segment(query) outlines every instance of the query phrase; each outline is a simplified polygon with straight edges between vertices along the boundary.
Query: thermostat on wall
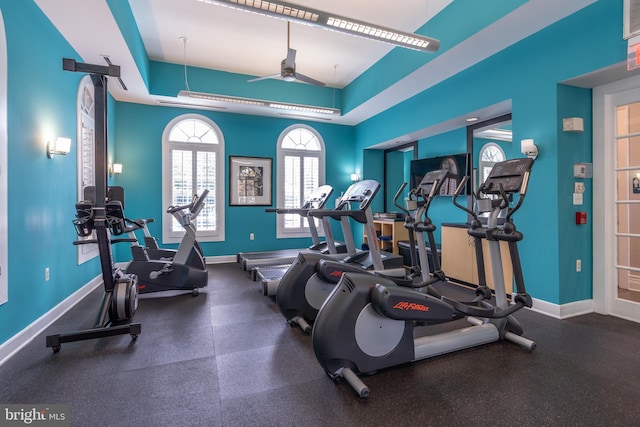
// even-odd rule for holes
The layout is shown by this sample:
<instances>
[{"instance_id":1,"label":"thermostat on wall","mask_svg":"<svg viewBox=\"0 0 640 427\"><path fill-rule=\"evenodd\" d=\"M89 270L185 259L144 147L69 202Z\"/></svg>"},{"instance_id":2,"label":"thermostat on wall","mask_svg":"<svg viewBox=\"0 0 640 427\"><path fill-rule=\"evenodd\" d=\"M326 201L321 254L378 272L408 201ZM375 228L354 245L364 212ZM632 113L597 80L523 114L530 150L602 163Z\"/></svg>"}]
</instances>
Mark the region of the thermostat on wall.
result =
<instances>
[{"instance_id":1,"label":"thermostat on wall","mask_svg":"<svg viewBox=\"0 0 640 427\"><path fill-rule=\"evenodd\" d=\"M574 165L574 178L592 178L592 163L577 163L575 164Z\"/></svg>"},{"instance_id":2,"label":"thermostat on wall","mask_svg":"<svg viewBox=\"0 0 640 427\"><path fill-rule=\"evenodd\" d=\"M584 132L584 127L583 118L579 117L574 117L570 118L563 118L563 131L568 132Z\"/></svg>"}]
</instances>

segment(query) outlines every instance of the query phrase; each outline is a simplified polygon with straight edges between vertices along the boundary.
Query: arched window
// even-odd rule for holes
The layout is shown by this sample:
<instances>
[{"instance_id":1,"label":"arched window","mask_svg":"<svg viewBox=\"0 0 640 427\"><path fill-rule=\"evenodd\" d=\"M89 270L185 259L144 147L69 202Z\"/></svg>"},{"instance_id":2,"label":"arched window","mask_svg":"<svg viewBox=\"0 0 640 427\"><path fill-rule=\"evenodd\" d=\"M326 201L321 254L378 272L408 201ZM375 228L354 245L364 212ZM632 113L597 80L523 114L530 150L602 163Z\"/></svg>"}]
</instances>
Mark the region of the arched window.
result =
<instances>
[{"instance_id":1,"label":"arched window","mask_svg":"<svg viewBox=\"0 0 640 427\"><path fill-rule=\"evenodd\" d=\"M188 114L177 117L166 126L163 135L163 203L165 207L189 204L195 194L201 194L205 189L209 190L205 206L198 216L196 221L198 241L224 241L224 142L222 133L216 124L206 117L195 114ZM178 243L184 233L183 228L173 217L170 221L165 218L163 222L163 241L167 243Z\"/></svg>"},{"instance_id":2,"label":"arched window","mask_svg":"<svg viewBox=\"0 0 640 427\"><path fill-rule=\"evenodd\" d=\"M506 158L505 154L502 148L497 144L493 142L489 142L483 146L480 150L479 155L479 171L480 175L479 177L480 183L484 183L494 165L499 162L504 161Z\"/></svg>"},{"instance_id":3,"label":"arched window","mask_svg":"<svg viewBox=\"0 0 640 427\"><path fill-rule=\"evenodd\" d=\"M277 206L287 208L299 208L314 190L325 182L325 148L321 137L313 128L303 125L293 125L284 130L280 136L277 148ZM277 215L277 238L294 237L306 237L310 235L306 220L295 214Z\"/></svg>"},{"instance_id":4,"label":"arched window","mask_svg":"<svg viewBox=\"0 0 640 427\"><path fill-rule=\"evenodd\" d=\"M95 186L95 124L94 120L95 96L95 88L90 76L86 75L80 79L76 98L77 130L77 161L76 165L77 169L77 200L84 200L84 187ZM77 250L78 264L81 264L97 256L98 256L98 246L94 244L77 245ZM92 235L81 238L86 240L95 239L95 230Z\"/></svg>"}]
</instances>

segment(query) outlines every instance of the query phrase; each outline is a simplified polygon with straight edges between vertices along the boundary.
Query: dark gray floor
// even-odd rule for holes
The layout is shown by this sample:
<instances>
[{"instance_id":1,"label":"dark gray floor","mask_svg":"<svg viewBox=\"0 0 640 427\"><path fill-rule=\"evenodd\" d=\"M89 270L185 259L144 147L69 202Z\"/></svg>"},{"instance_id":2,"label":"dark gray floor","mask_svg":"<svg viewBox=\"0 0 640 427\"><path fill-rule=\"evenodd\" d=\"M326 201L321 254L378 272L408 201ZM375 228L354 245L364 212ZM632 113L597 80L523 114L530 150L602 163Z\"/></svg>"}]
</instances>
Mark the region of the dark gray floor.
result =
<instances>
[{"instance_id":1,"label":"dark gray floor","mask_svg":"<svg viewBox=\"0 0 640 427\"><path fill-rule=\"evenodd\" d=\"M99 292L92 294L0 368L0 403L70 404L71 426L387 426L423 425L444 426L628 426L640 424L640 391L638 370L640 366L640 325L615 318L592 314L561 321L523 310L516 315L523 324L526 336L539 344L536 352L525 351L510 343L496 343L383 371L363 379L372 390L368 401L361 401L346 384L333 385L315 360L310 337L288 327L272 299L261 295L257 284L235 264L210 266L210 283L197 298L189 295L141 300L135 320L142 323L142 333L134 343L128 335L66 344L57 355L45 346L45 335L91 326L101 296Z\"/></svg>"}]
</instances>

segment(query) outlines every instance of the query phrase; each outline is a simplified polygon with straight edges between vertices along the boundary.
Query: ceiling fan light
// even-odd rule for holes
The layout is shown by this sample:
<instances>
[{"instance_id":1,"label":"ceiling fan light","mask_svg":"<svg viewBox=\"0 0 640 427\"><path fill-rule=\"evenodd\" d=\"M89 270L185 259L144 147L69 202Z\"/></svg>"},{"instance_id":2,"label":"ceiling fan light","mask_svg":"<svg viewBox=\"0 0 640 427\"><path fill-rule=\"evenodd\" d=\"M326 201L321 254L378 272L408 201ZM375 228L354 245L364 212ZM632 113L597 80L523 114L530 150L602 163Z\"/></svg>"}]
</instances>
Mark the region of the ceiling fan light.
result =
<instances>
[{"instance_id":1,"label":"ceiling fan light","mask_svg":"<svg viewBox=\"0 0 640 427\"><path fill-rule=\"evenodd\" d=\"M296 77L294 75L290 74L286 74L282 76L282 79L287 82L292 82L296 80Z\"/></svg>"}]
</instances>

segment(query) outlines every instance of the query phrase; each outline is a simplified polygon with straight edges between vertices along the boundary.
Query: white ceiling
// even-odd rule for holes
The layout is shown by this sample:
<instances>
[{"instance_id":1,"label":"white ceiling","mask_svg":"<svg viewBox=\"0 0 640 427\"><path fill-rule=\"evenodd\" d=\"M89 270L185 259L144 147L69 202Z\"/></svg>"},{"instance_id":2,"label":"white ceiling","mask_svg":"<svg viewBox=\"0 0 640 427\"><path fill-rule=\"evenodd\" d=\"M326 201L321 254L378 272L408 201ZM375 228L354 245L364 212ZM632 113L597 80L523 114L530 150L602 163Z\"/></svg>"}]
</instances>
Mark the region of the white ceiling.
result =
<instances>
[{"instance_id":1,"label":"white ceiling","mask_svg":"<svg viewBox=\"0 0 640 427\"><path fill-rule=\"evenodd\" d=\"M255 76L271 75L280 71L280 62L287 54L287 21L280 20L193 0L129 0L150 60L184 64L183 36L187 41L186 58L189 65ZM291 23L290 47L297 50L296 63L297 71L333 87L343 88L392 49L392 45L296 23ZM287 0L291 3L325 11L408 32L414 32L452 0L404 0L396 2L385 0Z\"/></svg>"},{"instance_id":2,"label":"white ceiling","mask_svg":"<svg viewBox=\"0 0 640 427\"><path fill-rule=\"evenodd\" d=\"M194 0L128 0L149 58L156 61L188 65L256 76L270 75L279 72L281 60L286 56L287 40L287 21L239 11ZM355 125L429 88L549 25L591 4L596 0L529 0L519 8L446 51L442 52L432 60L340 117L332 118L332 123ZM130 52L105 0L34 0L86 63L104 64L103 55L108 55L113 63L121 66L122 77L130 90L124 91L115 84L110 84L110 91L116 100L153 104L161 100L173 102L178 99L149 94ZM291 47L297 50L297 71L325 83L331 87L343 88L391 50L391 45L308 26L291 23ZM331 12L399 30L413 32L453 0L288 0L292 3ZM465 125L463 116L427 129L419 129L385 143L405 141ZM469 114L483 119L510 112L510 100ZM265 115L271 114L263 111L240 110L233 106L227 111ZM426 35L440 40L439 34L430 33L428 23ZM186 37L186 50L181 38Z\"/></svg>"}]
</instances>

